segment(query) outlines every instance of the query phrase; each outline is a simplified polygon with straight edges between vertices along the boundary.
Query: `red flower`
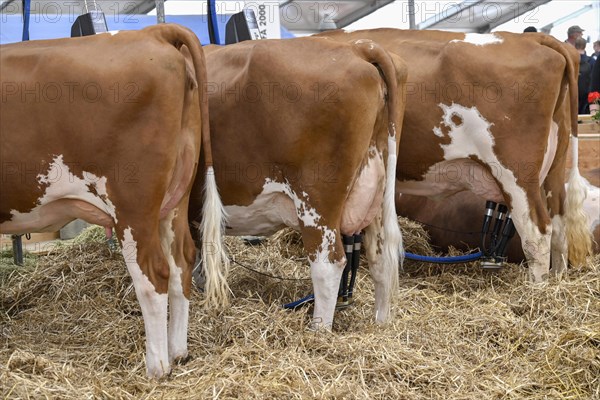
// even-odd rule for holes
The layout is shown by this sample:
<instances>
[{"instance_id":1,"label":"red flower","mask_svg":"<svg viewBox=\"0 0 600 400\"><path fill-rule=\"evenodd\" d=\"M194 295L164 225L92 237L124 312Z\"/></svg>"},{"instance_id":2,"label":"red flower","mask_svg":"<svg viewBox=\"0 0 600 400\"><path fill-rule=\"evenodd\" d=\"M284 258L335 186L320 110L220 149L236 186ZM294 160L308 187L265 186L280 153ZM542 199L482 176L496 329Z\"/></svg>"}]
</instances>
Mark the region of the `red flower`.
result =
<instances>
[{"instance_id":1,"label":"red flower","mask_svg":"<svg viewBox=\"0 0 600 400\"><path fill-rule=\"evenodd\" d=\"M588 95L588 103L591 104L596 102L600 102L600 92L594 91L596 92L590 92Z\"/></svg>"}]
</instances>

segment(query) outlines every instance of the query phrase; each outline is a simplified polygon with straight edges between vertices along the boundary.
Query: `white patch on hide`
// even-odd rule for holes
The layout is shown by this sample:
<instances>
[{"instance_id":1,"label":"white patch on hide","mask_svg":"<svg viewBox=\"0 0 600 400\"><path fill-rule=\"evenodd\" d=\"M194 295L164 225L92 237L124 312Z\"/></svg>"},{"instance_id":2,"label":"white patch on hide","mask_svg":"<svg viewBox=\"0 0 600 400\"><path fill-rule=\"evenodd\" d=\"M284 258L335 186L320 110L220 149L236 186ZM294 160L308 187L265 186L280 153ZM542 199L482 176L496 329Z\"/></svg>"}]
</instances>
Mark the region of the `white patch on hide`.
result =
<instances>
[{"instance_id":1,"label":"white patch on hide","mask_svg":"<svg viewBox=\"0 0 600 400\"><path fill-rule=\"evenodd\" d=\"M308 195L304 192L299 196L294 192L288 183L280 183L267 178L263 186L263 190L249 206L240 206L232 205L224 207L228 216L228 225L227 234L239 236L244 235L261 235L268 236L287 226L299 230L301 221L304 226L325 229L319 225L320 216L310 204Z\"/></svg>"},{"instance_id":2,"label":"white patch on hide","mask_svg":"<svg viewBox=\"0 0 600 400\"><path fill-rule=\"evenodd\" d=\"M450 43L459 43L457 42L467 43L475 45L480 46L495 44L499 44L503 43L503 38L500 37L493 33L491 34L466 33L464 40L458 40L458 39L450 41Z\"/></svg>"},{"instance_id":3,"label":"white patch on hide","mask_svg":"<svg viewBox=\"0 0 600 400\"><path fill-rule=\"evenodd\" d=\"M299 220L295 209L294 202L291 198L291 191L288 185L271 181L267 179L260 194L254 199L253 203L247 206L225 205L225 210L228 216L227 231L228 235L242 236L243 235L268 236L287 226L297 230L299 229Z\"/></svg>"},{"instance_id":4,"label":"white patch on hide","mask_svg":"<svg viewBox=\"0 0 600 400\"><path fill-rule=\"evenodd\" d=\"M529 219L529 208L525 191L517 184L517 180L513 172L502 164L494 152L495 140L490 131L491 124L480 114L476 107L469 108L456 104L449 105L439 104L444 112L441 123L449 127L448 136L451 140L450 144L440 146L444 152L444 160L466 159L473 155L491 167L492 175L501 182L505 191L510 194L513 208L522 214L515 216L513 211L513 217ZM452 120L453 115L461 118L462 124L456 125Z\"/></svg>"},{"instance_id":5,"label":"white patch on hide","mask_svg":"<svg viewBox=\"0 0 600 400\"><path fill-rule=\"evenodd\" d=\"M106 185L107 181L107 177L99 177L89 172L83 171L83 178L74 175L63 161L63 155L54 156L54 161L50 164L47 174L38 174L37 179L40 184L47 184L44 194L37 202L37 206L27 213L21 213L16 210L10 210L13 216L12 221L28 220L27 214L34 214L43 206L53 201L60 199L75 199L84 201L96 207L111 216L116 224L117 220L115 207L108 197ZM90 193L90 187L94 188L97 194Z\"/></svg>"}]
</instances>

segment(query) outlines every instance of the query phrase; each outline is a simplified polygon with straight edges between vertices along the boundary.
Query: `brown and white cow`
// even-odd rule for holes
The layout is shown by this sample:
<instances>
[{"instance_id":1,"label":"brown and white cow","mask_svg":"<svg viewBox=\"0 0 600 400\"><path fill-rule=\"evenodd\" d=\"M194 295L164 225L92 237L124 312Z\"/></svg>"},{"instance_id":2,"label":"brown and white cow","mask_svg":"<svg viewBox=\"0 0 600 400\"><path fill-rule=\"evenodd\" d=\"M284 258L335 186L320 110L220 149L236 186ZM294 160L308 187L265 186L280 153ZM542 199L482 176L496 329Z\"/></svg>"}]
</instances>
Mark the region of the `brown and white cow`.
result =
<instances>
[{"instance_id":1,"label":"brown and white cow","mask_svg":"<svg viewBox=\"0 0 600 400\"><path fill-rule=\"evenodd\" d=\"M554 273L561 273L567 266L567 256L572 263L581 264L592 247L581 204L585 193L580 175L575 168L569 180L569 193L565 192L565 162L570 133L577 142L576 102L578 55L573 49L544 34L524 34L501 33L483 34L385 29L349 32L339 31L326 32L322 35L342 42L364 38L373 40L389 51L404 55L408 68L406 107L397 173L398 192L438 198L469 189L485 199L508 204L528 262L531 281L540 282L548 276L551 259ZM557 112L565 95L572 106L568 125L563 129ZM541 196L542 186L549 198Z\"/></svg>"},{"instance_id":2,"label":"brown and white cow","mask_svg":"<svg viewBox=\"0 0 600 400\"><path fill-rule=\"evenodd\" d=\"M204 211L215 226L205 226L205 241L215 247L220 246L219 228L222 215L211 164L207 102L201 100L199 88L206 80L205 58L198 39L190 30L176 25L159 25L142 30L69 39L34 41L2 46L0 52L2 95L0 111L0 158L1 162L0 201L0 232L13 234L54 231L77 218L115 230L142 309L145 324L147 374L152 377L160 377L169 372L172 361L187 355L188 308L195 247L188 226L188 199L197 168L202 142L207 168L207 204L213 208ZM219 263L217 258L206 258L206 264ZM167 327L167 307L171 315Z\"/></svg>"},{"instance_id":3,"label":"brown and white cow","mask_svg":"<svg viewBox=\"0 0 600 400\"><path fill-rule=\"evenodd\" d=\"M224 47L206 47L209 99L216 179L227 215L227 233L231 235L269 235L287 226L300 230L310 264L315 298L313 328L331 329L340 280L345 264L341 235L352 235L366 228L365 244L376 289L375 319L381 323L388 317L391 297L397 284L402 244L393 202L398 132L395 127L401 125L402 107L397 91L406 79L406 67L397 56L391 57L372 41L359 40L351 44L316 38L300 38L287 40L250 41ZM228 295L224 276L218 272L220 281L214 281L215 272L205 268L207 297L222 301ZM197 219L202 202L198 195L203 184L203 177L198 176L190 201L190 220Z\"/></svg>"}]
</instances>

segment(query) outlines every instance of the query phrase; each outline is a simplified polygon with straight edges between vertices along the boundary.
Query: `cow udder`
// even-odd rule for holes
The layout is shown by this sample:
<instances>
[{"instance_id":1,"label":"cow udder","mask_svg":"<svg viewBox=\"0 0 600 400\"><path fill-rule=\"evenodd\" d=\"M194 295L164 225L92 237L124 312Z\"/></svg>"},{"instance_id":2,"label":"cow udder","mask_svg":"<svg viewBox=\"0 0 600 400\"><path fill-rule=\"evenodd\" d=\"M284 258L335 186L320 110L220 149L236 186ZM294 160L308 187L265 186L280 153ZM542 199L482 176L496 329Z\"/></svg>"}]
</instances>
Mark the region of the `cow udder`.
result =
<instances>
[{"instance_id":1,"label":"cow udder","mask_svg":"<svg viewBox=\"0 0 600 400\"><path fill-rule=\"evenodd\" d=\"M363 167L353 185L346 201L344 205L340 227L342 235L351 235L357 233L370 224L381 208L384 194L385 174L385 167L382 155L378 152L371 151L368 161Z\"/></svg>"}]
</instances>

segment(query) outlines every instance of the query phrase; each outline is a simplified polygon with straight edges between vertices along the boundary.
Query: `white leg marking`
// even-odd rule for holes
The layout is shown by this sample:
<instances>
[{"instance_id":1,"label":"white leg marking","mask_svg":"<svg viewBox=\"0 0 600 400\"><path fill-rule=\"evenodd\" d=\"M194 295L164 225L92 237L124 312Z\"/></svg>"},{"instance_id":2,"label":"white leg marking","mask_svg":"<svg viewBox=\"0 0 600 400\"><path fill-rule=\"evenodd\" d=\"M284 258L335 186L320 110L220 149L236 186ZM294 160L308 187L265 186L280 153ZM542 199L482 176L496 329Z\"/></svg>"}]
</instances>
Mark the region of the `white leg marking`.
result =
<instances>
[{"instance_id":1,"label":"white leg marking","mask_svg":"<svg viewBox=\"0 0 600 400\"><path fill-rule=\"evenodd\" d=\"M344 256L342 260L330 261L330 249L334 246L336 236L333 231L323 228L323 239L321 247L314 255L308 257L311 267L311 275L315 299L315 303L313 315L313 320L311 324L311 329L318 330L323 329L331 331L341 277L346 261Z\"/></svg>"},{"instance_id":2,"label":"white leg marking","mask_svg":"<svg viewBox=\"0 0 600 400\"><path fill-rule=\"evenodd\" d=\"M550 267L550 251L552 232L552 224L546 228L546 234L542 234L538 228L529 217L523 218L524 213L518 212L512 215L515 226L521 237L523 250L528 262L529 278L531 282L542 282L546 280L548 276Z\"/></svg>"},{"instance_id":3,"label":"white leg marking","mask_svg":"<svg viewBox=\"0 0 600 400\"><path fill-rule=\"evenodd\" d=\"M121 244L125 261L129 272L132 278L135 290L142 312L144 321L146 337L146 354L147 376L158 378L170 372L170 366L168 356L167 331L167 318L168 294L158 294L155 288L146 275L144 275L137 261L137 243L134 239L130 227L124 231L124 239Z\"/></svg>"},{"instance_id":4,"label":"white leg marking","mask_svg":"<svg viewBox=\"0 0 600 400\"><path fill-rule=\"evenodd\" d=\"M389 265L390 261L386 259L384 249L378 248L378 243L382 241L383 229L381 215L378 215L372 223L366 228L364 238L364 245L367 258L369 265L369 272L374 282L375 290L375 306L374 304L375 320L378 323L385 323L389 317L392 297L397 288L398 280L398 257L396 257L396 265ZM389 275L393 272L393 276Z\"/></svg>"},{"instance_id":5,"label":"white leg marking","mask_svg":"<svg viewBox=\"0 0 600 400\"><path fill-rule=\"evenodd\" d=\"M311 322L311 329L316 330L324 329L331 330L334 316L340 282L345 262L341 261L330 263L319 257L319 261L315 262L311 261L311 275L313 286L315 301L312 324Z\"/></svg>"},{"instance_id":6,"label":"white leg marking","mask_svg":"<svg viewBox=\"0 0 600 400\"><path fill-rule=\"evenodd\" d=\"M169 359L170 363L177 359L186 357L188 353L187 348L187 339L189 312L189 300L183 295L182 276L182 268L177 265L172 254L172 245L175 239L175 233L172 227L173 220L177 213L177 209L173 209L160 223L160 232L161 246L164 254L168 262L170 271L168 291L169 303L168 341Z\"/></svg>"}]
</instances>

